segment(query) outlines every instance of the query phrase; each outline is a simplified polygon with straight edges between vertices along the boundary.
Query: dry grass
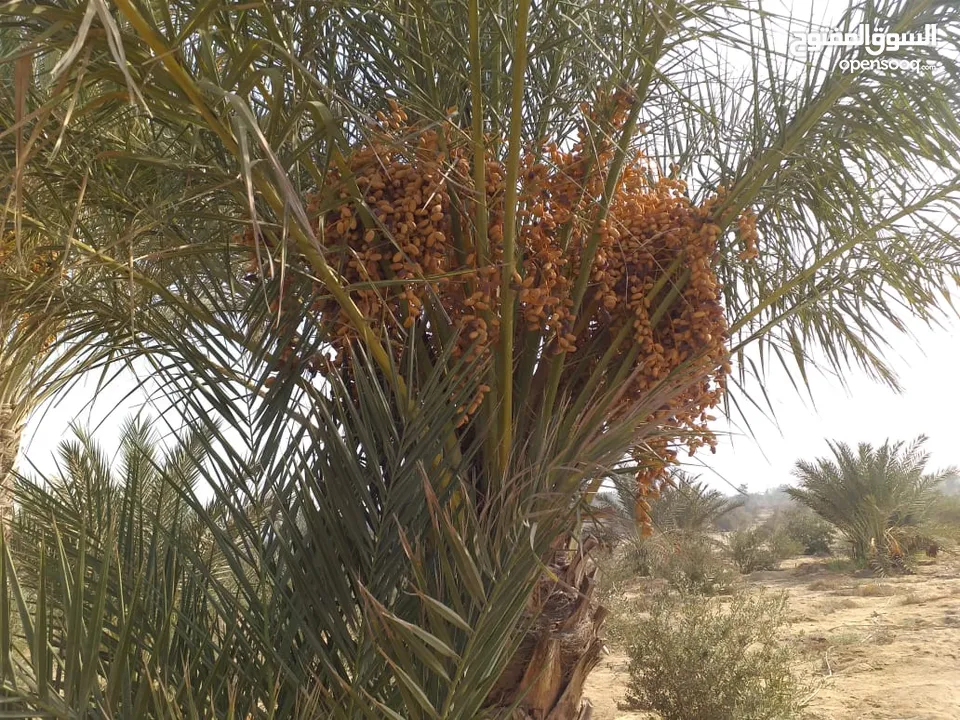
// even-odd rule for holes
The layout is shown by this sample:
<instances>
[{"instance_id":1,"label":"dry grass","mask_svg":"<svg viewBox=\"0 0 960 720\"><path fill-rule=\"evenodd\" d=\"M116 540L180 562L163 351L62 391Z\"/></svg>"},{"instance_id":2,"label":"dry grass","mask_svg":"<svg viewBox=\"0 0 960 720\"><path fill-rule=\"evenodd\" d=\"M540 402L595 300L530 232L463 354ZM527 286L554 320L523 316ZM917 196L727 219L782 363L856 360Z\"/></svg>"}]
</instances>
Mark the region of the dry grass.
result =
<instances>
[{"instance_id":1,"label":"dry grass","mask_svg":"<svg viewBox=\"0 0 960 720\"><path fill-rule=\"evenodd\" d=\"M824 571L825 566L823 562L801 562L795 566L793 570L794 574L799 576L819 573Z\"/></svg>"},{"instance_id":2,"label":"dry grass","mask_svg":"<svg viewBox=\"0 0 960 720\"><path fill-rule=\"evenodd\" d=\"M960 586L952 588L950 592L937 593L929 595L925 595L912 591L899 599L899 605L918 605L930 602L935 602L946 599L950 599L960 593Z\"/></svg>"},{"instance_id":3,"label":"dry grass","mask_svg":"<svg viewBox=\"0 0 960 720\"><path fill-rule=\"evenodd\" d=\"M856 601L848 597L842 598L833 598L825 600L818 605L818 609L825 614L830 614L842 610L846 610L859 608L860 604Z\"/></svg>"},{"instance_id":4,"label":"dry grass","mask_svg":"<svg viewBox=\"0 0 960 720\"><path fill-rule=\"evenodd\" d=\"M915 592L911 592L900 598L899 603L901 605L916 605L921 604L929 599Z\"/></svg>"},{"instance_id":5,"label":"dry grass","mask_svg":"<svg viewBox=\"0 0 960 720\"><path fill-rule=\"evenodd\" d=\"M837 590L846 584L842 578L832 577L815 580L807 585L807 590L814 591L828 591Z\"/></svg>"},{"instance_id":6,"label":"dry grass","mask_svg":"<svg viewBox=\"0 0 960 720\"><path fill-rule=\"evenodd\" d=\"M833 594L843 596L874 597L882 597L897 595L897 589L892 585L874 582L869 582L862 584L835 589Z\"/></svg>"}]
</instances>

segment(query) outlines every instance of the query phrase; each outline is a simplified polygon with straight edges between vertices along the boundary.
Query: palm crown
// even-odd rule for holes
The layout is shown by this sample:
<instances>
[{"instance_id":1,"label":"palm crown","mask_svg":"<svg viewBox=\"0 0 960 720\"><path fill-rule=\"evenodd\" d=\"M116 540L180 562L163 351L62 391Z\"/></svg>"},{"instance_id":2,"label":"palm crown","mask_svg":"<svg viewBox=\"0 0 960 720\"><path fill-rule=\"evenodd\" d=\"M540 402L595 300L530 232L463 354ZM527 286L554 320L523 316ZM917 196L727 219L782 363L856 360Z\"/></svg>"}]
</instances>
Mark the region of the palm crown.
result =
<instances>
[{"instance_id":1,"label":"palm crown","mask_svg":"<svg viewBox=\"0 0 960 720\"><path fill-rule=\"evenodd\" d=\"M888 441L878 448L864 442L855 449L843 443L831 443L832 458L820 458L813 462L799 461L793 473L801 481L798 488L786 488L791 497L806 505L836 526L851 545L854 558L859 561L882 560L884 556L901 556L910 549L911 533L917 533L928 513L938 485L956 474L954 467L932 472L925 471L930 456L922 449L926 438L921 437L909 443Z\"/></svg>"}]
</instances>

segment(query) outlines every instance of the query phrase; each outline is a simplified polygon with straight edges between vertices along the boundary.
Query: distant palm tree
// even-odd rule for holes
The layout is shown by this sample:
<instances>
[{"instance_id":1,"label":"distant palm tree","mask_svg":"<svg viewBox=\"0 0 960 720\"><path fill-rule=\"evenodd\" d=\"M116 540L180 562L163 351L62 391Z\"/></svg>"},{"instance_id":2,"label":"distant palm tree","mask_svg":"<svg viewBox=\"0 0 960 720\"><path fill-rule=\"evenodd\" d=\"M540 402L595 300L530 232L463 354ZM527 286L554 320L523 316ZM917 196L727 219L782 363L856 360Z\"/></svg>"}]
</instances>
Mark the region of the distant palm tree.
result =
<instances>
[{"instance_id":1,"label":"distant palm tree","mask_svg":"<svg viewBox=\"0 0 960 720\"><path fill-rule=\"evenodd\" d=\"M728 496L683 471L673 471L669 484L662 489L657 497L648 499L650 524L655 531L668 532L706 533L715 528L715 523L724 516L742 506L745 502L737 497ZM638 495L635 483L632 478L618 478L613 480L616 490L599 495L596 502L599 506L613 508L617 517L636 527L636 506Z\"/></svg>"},{"instance_id":2,"label":"distant palm tree","mask_svg":"<svg viewBox=\"0 0 960 720\"><path fill-rule=\"evenodd\" d=\"M855 450L843 442L829 443L834 458L820 458L813 462L798 461L793 472L801 486L786 488L790 496L807 506L836 527L850 545L853 558L860 563L873 562L903 564L905 555L923 524L937 496L937 487L957 472L953 467L933 473L925 472L930 455L922 450L926 439L922 436L909 443L888 441L878 448L862 442Z\"/></svg>"},{"instance_id":3,"label":"distant palm tree","mask_svg":"<svg viewBox=\"0 0 960 720\"><path fill-rule=\"evenodd\" d=\"M679 566L671 568L670 562L680 556L691 561L681 572L681 581L703 581L708 587L715 581L710 570L705 570L695 558L714 558L715 544L709 533L716 529L717 521L744 504L742 499L725 495L685 472L677 470L671 473L670 484L664 487L655 498L640 496L633 478L614 478L616 492L600 495L593 504L602 510L595 518L596 527L619 541L625 541L630 549L625 558L629 569L639 575L647 576L659 572L673 577ZM637 500L649 505L649 523L637 523Z\"/></svg>"}]
</instances>

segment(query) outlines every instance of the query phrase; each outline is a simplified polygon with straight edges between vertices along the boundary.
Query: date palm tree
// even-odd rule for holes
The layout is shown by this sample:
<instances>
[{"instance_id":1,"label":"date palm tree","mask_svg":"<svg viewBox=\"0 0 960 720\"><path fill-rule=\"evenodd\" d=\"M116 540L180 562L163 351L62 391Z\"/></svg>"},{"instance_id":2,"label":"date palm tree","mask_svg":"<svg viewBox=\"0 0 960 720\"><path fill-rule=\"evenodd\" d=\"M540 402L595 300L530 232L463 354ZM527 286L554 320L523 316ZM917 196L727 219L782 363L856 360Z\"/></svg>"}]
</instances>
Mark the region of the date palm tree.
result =
<instances>
[{"instance_id":1,"label":"date palm tree","mask_svg":"<svg viewBox=\"0 0 960 720\"><path fill-rule=\"evenodd\" d=\"M959 102L953 78L957 76L956 6L927 0L853 4L836 22L911 33L933 22L939 28L939 47L911 46L897 50L906 68L841 68L841 53L866 50L821 48L818 55L792 59L786 32L802 29L799 22L739 2L450 0L438 3L230 4L179 0L174 4L129 1L4 5L3 13L22 28L13 57L42 57L53 67L38 82L37 103L13 127L33 138L28 152L2 153L6 171L54 190L61 213L32 214L42 230L75 256L79 268L55 293L45 312L70 318L72 336L93 346L130 348L152 365L149 382L180 412L219 438L212 451L221 500L247 534L236 582L265 566L244 548L267 544L282 556L234 613L254 612L253 628L280 623L287 631L270 687L284 682L311 684L322 708L348 708L342 716L472 717L514 709L535 718L576 717L583 683L597 659L603 614L591 602L593 579L582 549L572 542L582 501L594 494L607 474L635 472L646 488L681 449L710 445L710 406L755 395L750 381L780 363L802 382L815 356L837 371L860 367L895 385L882 355L892 329L906 330L906 318L935 319L956 272ZM325 400L330 385L351 415L344 445L315 429L331 423ZM413 464L392 425L427 434L430 451ZM410 507L427 512L409 533L395 529ZM277 595L306 604L270 603L257 593L280 582ZM437 386L460 403L438 415ZM244 636L260 652L276 638ZM381 427L364 429L375 402ZM412 652L423 663L414 675L406 669ZM357 471L331 474L335 460ZM26 215L32 196L13 206Z\"/></svg>"},{"instance_id":2,"label":"date palm tree","mask_svg":"<svg viewBox=\"0 0 960 720\"><path fill-rule=\"evenodd\" d=\"M878 448L863 442L855 449L842 442L829 443L833 458L819 458L814 461L797 461L794 473L801 486L786 488L789 494L835 526L850 544L852 556L859 563L877 563L884 567L903 567L913 537L919 533L937 495L938 486L957 473L955 468L949 468L930 473L926 469L930 455L922 449L926 438L922 436L909 443L888 441Z\"/></svg>"},{"instance_id":3,"label":"date palm tree","mask_svg":"<svg viewBox=\"0 0 960 720\"><path fill-rule=\"evenodd\" d=\"M657 534L662 536L687 535L698 538L717 528L716 524L723 517L744 505L744 501L736 496L732 497L710 487L696 477L681 470L673 470L669 482L650 503L649 525L638 525L635 512L638 496L638 488L634 477L613 477L608 480L614 487L613 491L600 491L592 501L597 511L593 519L597 534L618 539L628 539L636 544L639 551L648 539L645 535Z\"/></svg>"},{"instance_id":4,"label":"date palm tree","mask_svg":"<svg viewBox=\"0 0 960 720\"><path fill-rule=\"evenodd\" d=\"M671 477L670 484L662 490L659 497L653 502L650 514L654 528L661 531L679 531L702 533L715 529L714 524L723 516L744 505L744 501L736 497L727 496L718 490L709 487L697 477L683 471L673 471ZM616 506L618 512L632 518L636 501L635 483L618 478L615 482L616 494L606 500Z\"/></svg>"}]
</instances>

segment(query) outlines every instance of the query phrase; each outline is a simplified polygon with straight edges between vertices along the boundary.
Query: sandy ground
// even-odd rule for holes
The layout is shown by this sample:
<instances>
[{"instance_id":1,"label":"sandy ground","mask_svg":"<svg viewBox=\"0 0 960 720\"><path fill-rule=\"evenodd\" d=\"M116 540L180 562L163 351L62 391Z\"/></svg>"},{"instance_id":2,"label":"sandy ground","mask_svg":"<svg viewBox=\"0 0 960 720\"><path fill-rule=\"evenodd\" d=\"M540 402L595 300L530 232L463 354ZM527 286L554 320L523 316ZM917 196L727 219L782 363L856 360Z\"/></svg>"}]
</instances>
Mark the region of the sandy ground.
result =
<instances>
[{"instance_id":1,"label":"sandy ground","mask_svg":"<svg viewBox=\"0 0 960 720\"><path fill-rule=\"evenodd\" d=\"M787 562L780 571L756 573L747 577L747 589L763 587L788 593L790 612L789 640L797 645L800 652L799 671L815 690L806 712L809 720L960 720L960 560L954 557L919 567L916 575L891 578L865 578L832 569L828 563L805 559ZM657 715L619 709L627 676L627 658L622 651L613 647L588 679L586 695L594 705L593 720L649 720Z\"/></svg>"}]
</instances>

